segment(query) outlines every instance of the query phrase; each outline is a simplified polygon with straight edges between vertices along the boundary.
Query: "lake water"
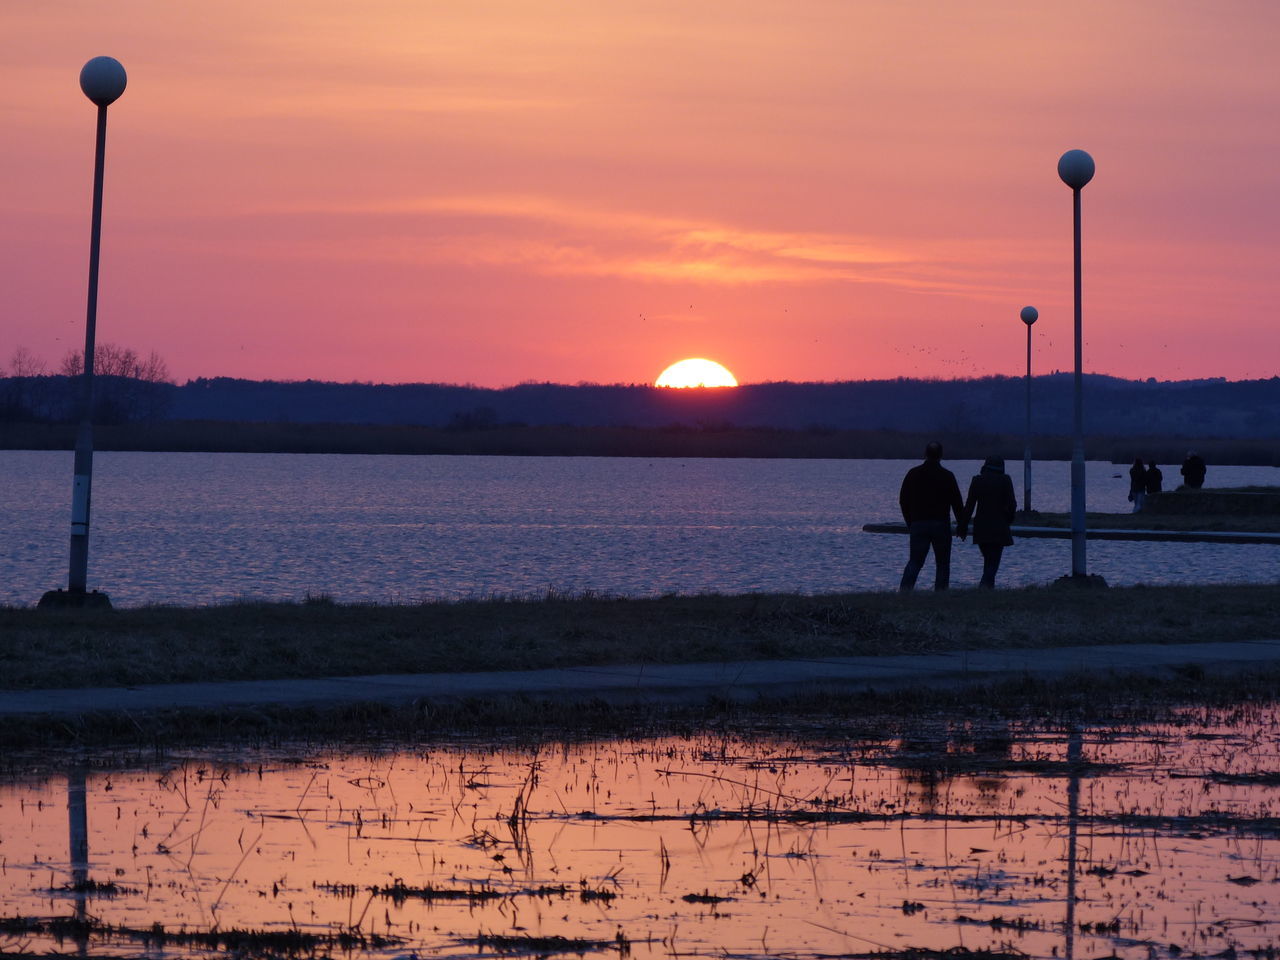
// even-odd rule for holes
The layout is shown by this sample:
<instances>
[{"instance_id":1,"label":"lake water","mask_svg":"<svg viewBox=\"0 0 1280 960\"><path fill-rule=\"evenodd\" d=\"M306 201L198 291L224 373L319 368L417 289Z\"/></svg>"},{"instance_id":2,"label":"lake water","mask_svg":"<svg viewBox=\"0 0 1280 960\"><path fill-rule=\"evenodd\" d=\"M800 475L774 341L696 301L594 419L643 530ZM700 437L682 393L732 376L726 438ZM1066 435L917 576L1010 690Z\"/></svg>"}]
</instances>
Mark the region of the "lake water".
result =
<instances>
[{"instance_id":1,"label":"lake water","mask_svg":"<svg viewBox=\"0 0 1280 960\"><path fill-rule=\"evenodd\" d=\"M863 523L900 519L896 498L902 475L915 461L568 458L132 453L98 453L95 462L89 582L121 605L222 602L241 599L301 599L311 592L343 601L411 602L426 599L590 590L629 595L702 592L879 590L896 588L908 545L902 536L862 533ZM72 457L68 452L0 451L0 603L27 605L66 581ZM1089 567L1113 584L1274 581L1280 546L1090 542ZM1010 586L1049 582L1070 569L1069 540L1026 540L1007 550L999 583ZM1089 510L1126 511L1127 467L1089 463ZM1067 511L1069 503L1069 463L1036 463L1032 503L1038 510ZM1279 468L1213 466L1209 478L1213 486L1280 483ZM952 586L976 585L982 565L976 547L955 544ZM951 461L963 490L980 463ZM1009 463L1021 499L1021 464ZM1165 465L1166 484L1176 483L1178 467ZM920 583L932 586L931 567Z\"/></svg>"},{"instance_id":2,"label":"lake water","mask_svg":"<svg viewBox=\"0 0 1280 960\"><path fill-rule=\"evenodd\" d=\"M535 956L882 958L886 960L938 960L984 950L984 959L1106 957L1145 960L1198 957L1274 959L1280 922L1280 728L1274 703L1241 708L1177 711L1169 721L1066 727L992 720L885 719L862 728L885 732L746 737L728 734L521 747L435 746L373 756L338 752L291 759L261 753L224 761L209 757L132 769L72 769L0 781L0 950L111 956L209 956L214 944L249 956L478 957L501 953ZM244 930L261 931L256 944L237 940Z\"/></svg>"}]
</instances>

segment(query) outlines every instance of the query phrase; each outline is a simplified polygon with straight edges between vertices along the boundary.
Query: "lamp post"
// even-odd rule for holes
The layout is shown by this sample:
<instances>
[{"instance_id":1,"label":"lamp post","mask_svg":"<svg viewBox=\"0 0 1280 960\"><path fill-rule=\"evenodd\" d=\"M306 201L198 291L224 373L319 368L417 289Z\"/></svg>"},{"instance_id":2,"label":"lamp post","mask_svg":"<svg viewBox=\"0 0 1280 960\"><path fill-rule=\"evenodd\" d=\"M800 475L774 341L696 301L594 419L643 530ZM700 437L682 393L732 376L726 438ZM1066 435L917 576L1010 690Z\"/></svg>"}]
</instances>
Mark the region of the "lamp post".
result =
<instances>
[{"instance_id":1,"label":"lamp post","mask_svg":"<svg viewBox=\"0 0 1280 960\"><path fill-rule=\"evenodd\" d=\"M127 74L118 60L107 56L99 56L88 61L82 69L79 80L82 91L97 107L97 117L86 323L80 419L74 454L69 576L67 593L51 592L43 597L40 605L110 606L107 596L96 591L91 594L86 592L90 514L93 443L92 429L94 360L107 111L107 107L122 95L127 83Z\"/></svg>"},{"instance_id":2,"label":"lamp post","mask_svg":"<svg viewBox=\"0 0 1280 960\"><path fill-rule=\"evenodd\" d=\"M1072 149L1063 154L1058 163L1058 173L1063 182L1073 190L1074 253L1074 439L1071 472L1072 556L1072 577L1087 577L1085 509L1085 468L1083 426L1082 327L1081 286L1081 189L1092 180L1095 173L1095 162L1084 150Z\"/></svg>"},{"instance_id":3,"label":"lamp post","mask_svg":"<svg viewBox=\"0 0 1280 960\"><path fill-rule=\"evenodd\" d=\"M1025 306L1020 312L1020 319L1026 325L1027 339L1026 357L1027 361L1026 386L1026 417L1024 443L1024 484L1023 511L1028 514L1031 510L1031 500L1030 496L1031 484L1031 373L1032 348L1031 328L1038 318L1038 310L1033 306Z\"/></svg>"}]
</instances>

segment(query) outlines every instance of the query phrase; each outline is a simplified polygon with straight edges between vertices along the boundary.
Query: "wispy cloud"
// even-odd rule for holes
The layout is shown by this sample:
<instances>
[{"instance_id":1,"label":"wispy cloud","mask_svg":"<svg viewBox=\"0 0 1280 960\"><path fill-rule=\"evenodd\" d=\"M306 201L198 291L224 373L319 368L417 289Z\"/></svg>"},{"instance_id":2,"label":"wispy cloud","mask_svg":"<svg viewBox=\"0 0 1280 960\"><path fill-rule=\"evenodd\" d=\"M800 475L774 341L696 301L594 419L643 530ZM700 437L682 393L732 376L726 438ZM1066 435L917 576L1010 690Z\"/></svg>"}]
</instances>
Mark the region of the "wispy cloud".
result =
<instances>
[{"instance_id":1,"label":"wispy cloud","mask_svg":"<svg viewBox=\"0 0 1280 960\"><path fill-rule=\"evenodd\" d=\"M446 262L514 268L541 275L608 277L630 280L732 286L775 284L842 283L886 285L926 293L1002 299L1017 289L1017 264L1034 271L1053 254L1011 242L1002 250L989 240L917 239L910 245L866 236L823 232L781 231L577 203L532 194L477 194L431 196L341 207L343 216L389 218L398 223L396 240L367 247L364 255L424 262ZM403 229L406 219L415 222L412 230Z\"/></svg>"},{"instance_id":2,"label":"wispy cloud","mask_svg":"<svg viewBox=\"0 0 1280 960\"><path fill-rule=\"evenodd\" d=\"M574 275L722 285L772 284L835 281L896 284L918 288L954 287L955 278L929 278L929 260L898 245L866 237L830 233L766 230L708 221L570 203L544 196L521 194L480 194L426 197L346 206L311 212L396 223L385 240L363 244L360 257L518 267L532 273L561 276ZM299 209L276 209L259 213L305 213Z\"/></svg>"}]
</instances>

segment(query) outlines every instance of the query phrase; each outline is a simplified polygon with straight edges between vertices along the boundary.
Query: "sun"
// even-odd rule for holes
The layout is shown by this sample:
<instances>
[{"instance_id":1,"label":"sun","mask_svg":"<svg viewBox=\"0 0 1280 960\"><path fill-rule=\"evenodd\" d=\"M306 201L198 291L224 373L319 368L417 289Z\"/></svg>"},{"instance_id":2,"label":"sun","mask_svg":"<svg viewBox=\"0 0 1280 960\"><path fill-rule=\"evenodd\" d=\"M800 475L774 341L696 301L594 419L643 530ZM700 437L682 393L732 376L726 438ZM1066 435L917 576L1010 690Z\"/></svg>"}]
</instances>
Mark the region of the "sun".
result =
<instances>
[{"instance_id":1,"label":"sun","mask_svg":"<svg viewBox=\"0 0 1280 960\"><path fill-rule=\"evenodd\" d=\"M686 388L695 387L738 387L738 381L727 368L715 361L699 358L691 358L682 360L666 368L654 383L656 387Z\"/></svg>"}]
</instances>

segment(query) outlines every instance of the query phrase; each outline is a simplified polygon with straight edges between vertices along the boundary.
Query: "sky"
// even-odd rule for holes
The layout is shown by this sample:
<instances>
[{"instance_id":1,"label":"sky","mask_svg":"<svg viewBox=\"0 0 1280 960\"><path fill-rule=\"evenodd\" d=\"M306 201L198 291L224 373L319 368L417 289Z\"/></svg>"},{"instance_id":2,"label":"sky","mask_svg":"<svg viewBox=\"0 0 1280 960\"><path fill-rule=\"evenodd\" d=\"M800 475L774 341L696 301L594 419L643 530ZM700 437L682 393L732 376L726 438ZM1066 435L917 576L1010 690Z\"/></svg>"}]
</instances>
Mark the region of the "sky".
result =
<instances>
[{"instance_id":1,"label":"sky","mask_svg":"<svg viewBox=\"0 0 1280 960\"><path fill-rule=\"evenodd\" d=\"M1035 372L1072 369L1071 191L1056 176L1057 157L1075 147L1093 154L1098 175L1083 191L1084 369L1132 378L1269 377L1279 372L1280 226L1280 5L1263 0L1031 3L1021 0L641 0L272 0L60 2L0 4L0 368L22 346L54 367L83 343L95 109L78 89L79 68L94 55L114 55L129 72L128 90L109 112L98 340L160 355L177 381L201 376L508 385L526 381L642 383L683 357L710 357L745 382L1022 375L1027 359L1021 307L1036 305Z\"/></svg>"}]
</instances>

